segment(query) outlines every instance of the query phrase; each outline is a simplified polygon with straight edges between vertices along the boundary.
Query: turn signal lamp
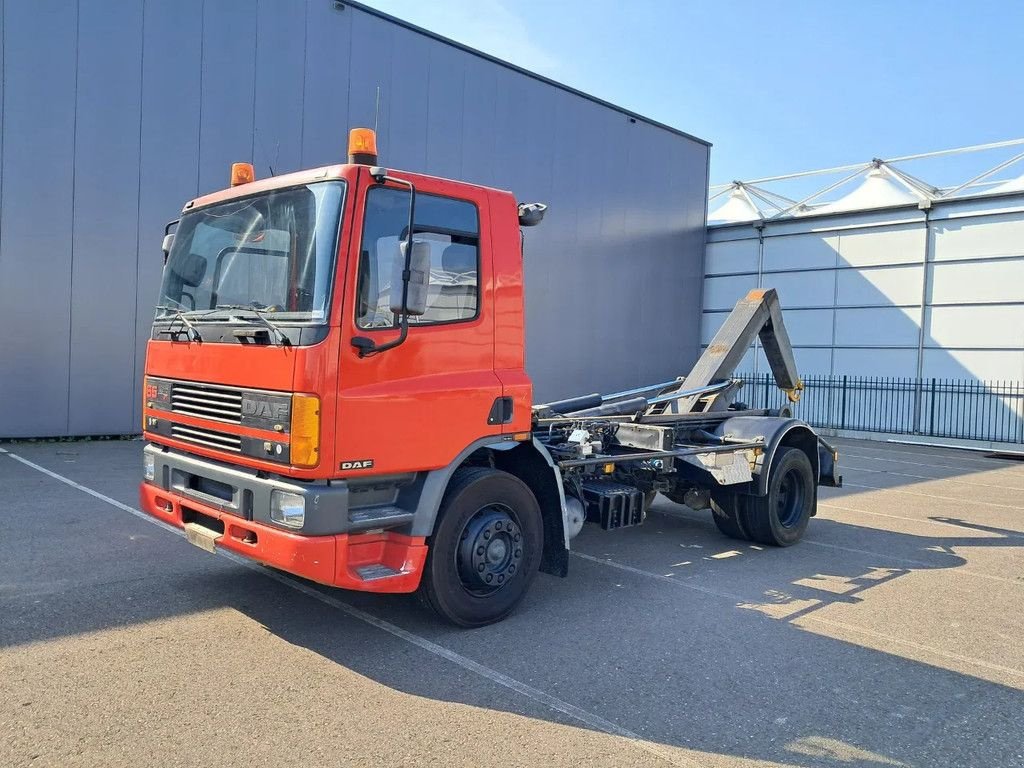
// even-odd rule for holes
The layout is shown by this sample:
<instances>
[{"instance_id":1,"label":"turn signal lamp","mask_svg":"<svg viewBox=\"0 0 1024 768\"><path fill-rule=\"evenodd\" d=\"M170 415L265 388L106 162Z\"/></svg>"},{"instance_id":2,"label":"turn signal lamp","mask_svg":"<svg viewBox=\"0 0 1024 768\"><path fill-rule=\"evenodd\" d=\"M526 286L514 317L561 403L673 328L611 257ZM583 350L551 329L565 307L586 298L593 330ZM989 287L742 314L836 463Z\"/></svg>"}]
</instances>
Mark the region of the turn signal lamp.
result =
<instances>
[{"instance_id":1,"label":"turn signal lamp","mask_svg":"<svg viewBox=\"0 0 1024 768\"><path fill-rule=\"evenodd\" d=\"M376 136L374 130L367 128L352 128L349 134L348 155L351 164L377 165L377 151Z\"/></svg>"},{"instance_id":2,"label":"turn signal lamp","mask_svg":"<svg viewBox=\"0 0 1024 768\"><path fill-rule=\"evenodd\" d=\"M292 465L306 467L314 467L319 463L320 417L320 402L316 396L293 394L291 401L290 457Z\"/></svg>"},{"instance_id":3,"label":"turn signal lamp","mask_svg":"<svg viewBox=\"0 0 1024 768\"><path fill-rule=\"evenodd\" d=\"M245 162L233 163L231 167L231 187L243 184L251 183L255 177L254 168L253 164Z\"/></svg>"}]
</instances>

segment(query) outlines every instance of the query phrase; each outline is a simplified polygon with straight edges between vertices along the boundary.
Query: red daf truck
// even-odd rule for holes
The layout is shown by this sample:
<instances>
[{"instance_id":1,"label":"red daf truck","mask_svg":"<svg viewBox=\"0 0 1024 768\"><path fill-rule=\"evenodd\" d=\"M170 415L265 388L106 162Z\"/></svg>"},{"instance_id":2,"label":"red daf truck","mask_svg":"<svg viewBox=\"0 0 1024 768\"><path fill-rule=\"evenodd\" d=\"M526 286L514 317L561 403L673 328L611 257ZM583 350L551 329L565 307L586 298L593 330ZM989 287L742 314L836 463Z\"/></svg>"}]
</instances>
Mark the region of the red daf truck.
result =
<instances>
[{"instance_id":1,"label":"red daf truck","mask_svg":"<svg viewBox=\"0 0 1024 768\"><path fill-rule=\"evenodd\" d=\"M628 391L535 405L525 363L522 227L539 224L546 207L520 203L507 191L380 167L372 130L351 131L348 163L256 180L250 164L233 165L230 188L189 201L165 233L162 287L147 351L143 403L144 461L141 504L150 515L184 529L189 541L210 551L220 548L327 586L383 593L418 592L442 617L465 627L500 621L522 598L539 570L566 576L570 541L587 521L608 530L641 524L656 492L697 509L709 509L724 535L783 547L799 540L816 508L818 485L839 485L836 452L787 410L752 410L737 400L740 383L731 377L745 350L759 336L779 386L797 398L801 387L774 290L754 291L743 299L688 375Z\"/></svg>"}]
</instances>

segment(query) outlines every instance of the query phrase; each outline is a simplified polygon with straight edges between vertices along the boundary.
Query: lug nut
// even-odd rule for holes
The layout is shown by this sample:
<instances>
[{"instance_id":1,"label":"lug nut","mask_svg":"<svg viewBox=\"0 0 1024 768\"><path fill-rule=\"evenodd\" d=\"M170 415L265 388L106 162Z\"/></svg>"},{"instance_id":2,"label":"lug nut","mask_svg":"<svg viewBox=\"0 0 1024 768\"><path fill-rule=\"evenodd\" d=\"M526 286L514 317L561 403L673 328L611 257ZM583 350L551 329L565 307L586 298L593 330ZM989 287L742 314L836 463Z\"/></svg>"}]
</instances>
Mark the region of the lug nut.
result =
<instances>
[{"instance_id":1,"label":"lug nut","mask_svg":"<svg viewBox=\"0 0 1024 768\"><path fill-rule=\"evenodd\" d=\"M483 556L485 552L485 548L483 546L479 546L477 549L477 555Z\"/></svg>"},{"instance_id":2,"label":"lug nut","mask_svg":"<svg viewBox=\"0 0 1024 768\"><path fill-rule=\"evenodd\" d=\"M509 573L512 574L514 573L516 568L515 564L510 564L508 568Z\"/></svg>"},{"instance_id":3,"label":"lug nut","mask_svg":"<svg viewBox=\"0 0 1024 768\"><path fill-rule=\"evenodd\" d=\"M521 549L516 549L515 552L515 557L519 558L520 556L521 558L522 553Z\"/></svg>"},{"instance_id":4,"label":"lug nut","mask_svg":"<svg viewBox=\"0 0 1024 768\"><path fill-rule=\"evenodd\" d=\"M478 567L478 572L483 572L485 568L484 564L479 564Z\"/></svg>"},{"instance_id":5,"label":"lug nut","mask_svg":"<svg viewBox=\"0 0 1024 768\"><path fill-rule=\"evenodd\" d=\"M490 531L484 531L483 533L483 537L485 540L490 539L491 534Z\"/></svg>"},{"instance_id":6,"label":"lug nut","mask_svg":"<svg viewBox=\"0 0 1024 768\"><path fill-rule=\"evenodd\" d=\"M517 542L519 542L521 538L521 535L518 533L516 533L514 537L514 541Z\"/></svg>"},{"instance_id":7,"label":"lug nut","mask_svg":"<svg viewBox=\"0 0 1024 768\"><path fill-rule=\"evenodd\" d=\"M499 575L498 577L498 581L499 583L503 583L505 577L503 576L505 575Z\"/></svg>"},{"instance_id":8,"label":"lug nut","mask_svg":"<svg viewBox=\"0 0 1024 768\"><path fill-rule=\"evenodd\" d=\"M491 574L487 574L486 578L486 582L491 583L493 579L493 575Z\"/></svg>"}]
</instances>

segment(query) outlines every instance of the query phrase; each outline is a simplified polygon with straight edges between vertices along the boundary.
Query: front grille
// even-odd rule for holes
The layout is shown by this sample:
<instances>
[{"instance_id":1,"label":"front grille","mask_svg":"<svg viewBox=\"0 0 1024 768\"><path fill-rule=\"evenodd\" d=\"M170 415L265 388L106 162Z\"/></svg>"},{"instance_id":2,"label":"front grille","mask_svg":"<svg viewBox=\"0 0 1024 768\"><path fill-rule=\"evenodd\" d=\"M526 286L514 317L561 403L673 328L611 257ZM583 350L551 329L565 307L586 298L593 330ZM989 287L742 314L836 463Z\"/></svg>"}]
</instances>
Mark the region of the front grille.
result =
<instances>
[{"instance_id":1,"label":"front grille","mask_svg":"<svg viewBox=\"0 0 1024 768\"><path fill-rule=\"evenodd\" d=\"M242 415L242 395L240 391L228 388L190 383L173 382L170 395L171 411L178 413L237 424L241 423Z\"/></svg>"},{"instance_id":2,"label":"front grille","mask_svg":"<svg viewBox=\"0 0 1024 768\"><path fill-rule=\"evenodd\" d=\"M242 445L242 440L240 436L230 434L204 428L172 423L170 427L171 435L177 439L220 450L241 453Z\"/></svg>"}]
</instances>

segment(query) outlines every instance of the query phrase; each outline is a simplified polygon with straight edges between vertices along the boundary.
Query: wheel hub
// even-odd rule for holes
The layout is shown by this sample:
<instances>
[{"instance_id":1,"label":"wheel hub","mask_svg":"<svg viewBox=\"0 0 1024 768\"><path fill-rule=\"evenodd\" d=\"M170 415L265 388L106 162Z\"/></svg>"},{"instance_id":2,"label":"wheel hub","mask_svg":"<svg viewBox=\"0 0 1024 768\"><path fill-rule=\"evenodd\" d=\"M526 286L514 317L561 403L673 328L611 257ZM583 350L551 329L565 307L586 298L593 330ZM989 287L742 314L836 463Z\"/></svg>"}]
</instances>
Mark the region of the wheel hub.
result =
<instances>
[{"instance_id":1,"label":"wheel hub","mask_svg":"<svg viewBox=\"0 0 1024 768\"><path fill-rule=\"evenodd\" d=\"M467 523L461 535L457 556L457 564L461 580L466 588L474 592L490 592L500 588L511 579L519 569L523 556L523 539L521 530L510 509L499 506L488 506L477 512Z\"/></svg>"},{"instance_id":2,"label":"wheel hub","mask_svg":"<svg viewBox=\"0 0 1024 768\"><path fill-rule=\"evenodd\" d=\"M803 504L803 495L798 478L794 472L790 470L783 478L778 489L777 500L777 513L779 521L783 527L791 527L799 519Z\"/></svg>"}]
</instances>

